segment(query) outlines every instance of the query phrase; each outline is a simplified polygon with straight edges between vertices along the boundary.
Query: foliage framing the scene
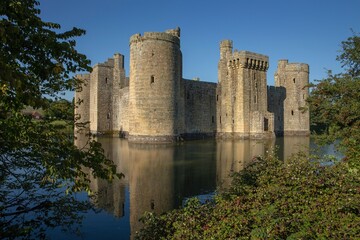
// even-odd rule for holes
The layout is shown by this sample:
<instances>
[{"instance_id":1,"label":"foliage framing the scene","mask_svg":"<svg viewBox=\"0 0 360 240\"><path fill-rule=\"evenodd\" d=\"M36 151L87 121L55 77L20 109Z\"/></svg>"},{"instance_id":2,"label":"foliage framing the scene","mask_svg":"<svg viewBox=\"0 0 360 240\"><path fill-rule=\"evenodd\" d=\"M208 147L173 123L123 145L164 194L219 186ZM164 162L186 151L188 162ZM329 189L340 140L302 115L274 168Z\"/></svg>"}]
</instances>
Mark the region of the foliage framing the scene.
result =
<instances>
[{"instance_id":1,"label":"foliage framing the scene","mask_svg":"<svg viewBox=\"0 0 360 240\"><path fill-rule=\"evenodd\" d=\"M41 109L45 111L50 107L48 98L59 99L64 91L73 90L78 86L85 84L73 78L72 74L78 71L91 71L88 58L76 50L75 38L83 35L86 31L76 28L62 32L59 23L44 22L40 17L39 1L33 0L1 0L0 5L0 184L0 239L12 238L36 239L45 238L46 228L61 226L65 229L80 221L81 217L77 212L89 209L88 203L84 201L78 201L74 195L64 193L84 190L89 191L89 173L99 177L111 180L116 174L116 169L112 162L104 157L101 145L89 139L82 150L74 146L72 134L63 130L74 127L74 121L66 119L65 124L52 124L50 120L45 119L37 121L22 112L26 108ZM79 122L75 122L79 127L84 125Z\"/></svg>"}]
</instances>

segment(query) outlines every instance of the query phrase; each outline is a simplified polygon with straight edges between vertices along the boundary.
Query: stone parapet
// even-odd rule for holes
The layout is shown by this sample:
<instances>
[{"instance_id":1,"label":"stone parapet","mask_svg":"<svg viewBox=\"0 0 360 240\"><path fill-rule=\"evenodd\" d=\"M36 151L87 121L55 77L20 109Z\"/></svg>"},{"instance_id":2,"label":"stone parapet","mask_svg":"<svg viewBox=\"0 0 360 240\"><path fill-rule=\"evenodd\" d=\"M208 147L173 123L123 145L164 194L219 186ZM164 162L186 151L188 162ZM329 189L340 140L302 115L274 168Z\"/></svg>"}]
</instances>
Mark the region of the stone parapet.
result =
<instances>
[{"instance_id":1,"label":"stone parapet","mask_svg":"<svg viewBox=\"0 0 360 240\"><path fill-rule=\"evenodd\" d=\"M180 46L180 38L174 33L169 30L167 31L169 32L145 32L143 37L141 34L135 34L130 37L130 45L134 43L150 40L165 41L173 43L179 46Z\"/></svg>"},{"instance_id":2,"label":"stone parapet","mask_svg":"<svg viewBox=\"0 0 360 240\"><path fill-rule=\"evenodd\" d=\"M304 63L289 63L285 68L286 71L291 72L304 72L309 73L309 65Z\"/></svg>"},{"instance_id":3,"label":"stone parapet","mask_svg":"<svg viewBox=\"0 0 360 240\"><path fill-rule=\"evenodd\" d=\"M268 56L260 54L247 51L242 51L238 52L234 52L231 59L229 60L228 65L229 67L236 68L240 68L238 67L252 69L263 71L267 71L269 67L269 60Z\"/></svg>"}]
</instances>

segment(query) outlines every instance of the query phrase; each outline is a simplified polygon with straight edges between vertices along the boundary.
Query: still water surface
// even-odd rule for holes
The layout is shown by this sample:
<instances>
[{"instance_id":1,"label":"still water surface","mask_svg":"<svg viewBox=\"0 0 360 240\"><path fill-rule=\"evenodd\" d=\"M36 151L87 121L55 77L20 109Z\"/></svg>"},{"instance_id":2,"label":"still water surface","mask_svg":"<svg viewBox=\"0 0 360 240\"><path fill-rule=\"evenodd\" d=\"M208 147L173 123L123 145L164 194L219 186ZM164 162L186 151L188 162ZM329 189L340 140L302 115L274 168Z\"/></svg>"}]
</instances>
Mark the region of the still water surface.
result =
<instances>
[{"instance_id":1,"label":"still water surface","mask_svg":"<svg viewBox=\"0 0 360 240\"><path fill-rule=\"evenodd\" d=\"M202 199L211 198L215 191L226 187L230 185L229 173L241 170L255 156L264 155L274 147L278 146L278 154L281 159L286 159L292 154L301 150L307 152L314 146L308 137L286 137L268 141L245 140L229 141L202 140L196 141L191 141L173 145L132 144L123 139L115 138L99 138L98 141L102 143L106 155L116 163L118 172L124 173L125 177L110 184L102 180L92 179L91 186L92 190L98 193L97 203L98 213L93 212L86 214L81 230L81 237L57 232L52 234L51 239L129 239L141 228L141 224L138 220L145 211L161 213L181 206L187 198L196 196ZM329 153L334 149L330 147L323 150ZM84 143L78 141L79 146Z\"/></svg>"}]
</instances>

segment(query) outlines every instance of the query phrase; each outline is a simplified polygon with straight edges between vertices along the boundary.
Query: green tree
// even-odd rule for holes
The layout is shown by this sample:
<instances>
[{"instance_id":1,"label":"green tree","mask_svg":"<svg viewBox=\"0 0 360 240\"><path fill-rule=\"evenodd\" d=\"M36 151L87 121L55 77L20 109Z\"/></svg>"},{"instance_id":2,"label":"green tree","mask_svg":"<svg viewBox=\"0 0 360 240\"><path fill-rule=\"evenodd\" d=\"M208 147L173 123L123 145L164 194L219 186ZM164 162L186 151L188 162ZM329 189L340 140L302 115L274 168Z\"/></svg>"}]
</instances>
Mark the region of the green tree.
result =
<instances>
[{"instance_id":1,"label":"green tree","mask_svg":"<svg viewBox=\"0 0 360 240\"><path fill-rule=\"evenodd\" d=\"M312 114L312 122L318 126L318 138L324 143L332 143L337 140L346 157L340 161L332 156L309 156L301 153L294 155L284 162L276 158L274 154L254 159L245 169L233 175L233 181L231 186L225 193L218 193L213 201L202 204L196 199L192 199L182 208L157 216L148 212L143 218L144 227L137 235L137 239L360 239L360 183L359 170L360 144L360 43L360 37L355 34L342 43L342 51L337 58L343 65L345 69L344 73L336 74L329 73L327 78L312 86L311 96L308 100Z\"/></svg>"},{"instance_id":2,"label":"green tree","mask_svg":"<svg viewBox=\"0 0 360 240\"><path fill-rule=\"evenodd\" d=\"M143 217L144 227L136 236L137 239L287 239L359 239L360 235L360 207L359 178L352 174L348 174L348 163L342 162L331 167L321 167L321 163L324 159L313 158L311 162L305 155L299 154L294 156L285 163L271 154L264 158L255 158L243 171L234 174L232 185L228 191L217 195L213 201L202 204L196 199L190 199L182 209L177 209L159 216L149 212Z\"/></svg>"},{"instance_id":3,"label":"green tree","mask_svg":"<svg viewBox=\"0 0 360 240\"><path fill-rule=\"evenodd\" d=\"M47 228L62 225L67 228L82 218L76 212L89 209L89 205L85 202L77 201L72 194L63 194L83 190L89 191L89 172L95 176L112 180L116 175L116 170L112 162L104 157L101 145L89 139L86 146L82 149L78 149L74 146L73 137L60 129L67 126L55 126L47 121L32 121L28 116L24 116L20 111L26 107L42 108L46 111L49 107L48 98L57 99L61 98L63 91L72 90L83 83L71 77L72 73L79 71L90 71L89 60L75 49L76 45L74 38L83 35L86 31L76 28L62 32L59 24L44 21L40 18L39 1L33 0L1 0L0 5L0 182L0 235L2 239L9 238L42 239ZM76 123L80 128L84 124Z\"/></svg>"},{"instance_id":4,"label":"green tree","mask_svg":"<svg viewBox=\"0 0 360 240\"><path fill-rule=\"evenodd\" d=\"M45 117L49 119L69 120L73 120L74 118L74 107L73 103L68 101L64 99L59 99L61 100L54 101L50 101L49 105L45 112Z\"/></svg>"},{"instance_id":5,"label":"green tree","mask_svg":"<svg viewBox=\"0 0 360 240\"><path fill-rule=\"evenodd\" d=\"M346 159L350 160L353 165L357 165L356 169L359 169L360 145L360 37L355 34L342 43L342 50L337 58L345 69L344 73L334 74L329 70L327 78L317 82L317 84L313 85L311 90L311 94L308 101L312 115L312 123L321 127L317 129L318 139L325 143L330 143L336 140L341 140L339 146L346 156Z\"/></svg>"}]
</instances>

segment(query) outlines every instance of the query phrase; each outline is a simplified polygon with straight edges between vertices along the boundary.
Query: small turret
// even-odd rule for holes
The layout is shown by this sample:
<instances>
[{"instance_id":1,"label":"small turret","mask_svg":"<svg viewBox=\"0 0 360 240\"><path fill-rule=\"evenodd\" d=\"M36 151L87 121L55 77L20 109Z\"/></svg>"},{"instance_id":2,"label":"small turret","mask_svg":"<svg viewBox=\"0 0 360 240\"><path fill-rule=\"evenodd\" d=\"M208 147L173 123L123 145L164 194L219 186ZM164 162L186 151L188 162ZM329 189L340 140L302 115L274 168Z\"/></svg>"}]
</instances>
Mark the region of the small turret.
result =
<instances>
[{"instance_id":1,"label":"small turret","mask_svg":"<svg viewBox=\"0 0 360 240\"><path fill-rule=\"evenodd\" d=\"M225 59L231 56L233 49L233 44L232 40L223 40L222 42L221 40L220 47L220 59Z\"/></svg>"},{"instance_id":2,"label":"small turret","mask_svg":"<svg viewBox=\"0 0 360 240\"><path fill-rule=\"evenodd\" d=\"M180 28L178 27L174 29L171 29L165 31L165 32L174 36L180 38Z\"/></svg>"}]
</instances>

